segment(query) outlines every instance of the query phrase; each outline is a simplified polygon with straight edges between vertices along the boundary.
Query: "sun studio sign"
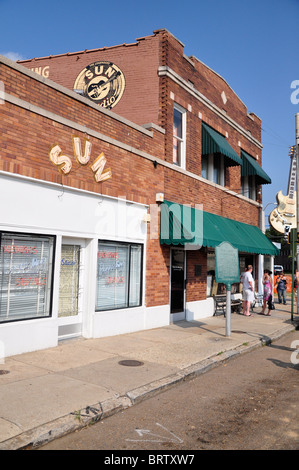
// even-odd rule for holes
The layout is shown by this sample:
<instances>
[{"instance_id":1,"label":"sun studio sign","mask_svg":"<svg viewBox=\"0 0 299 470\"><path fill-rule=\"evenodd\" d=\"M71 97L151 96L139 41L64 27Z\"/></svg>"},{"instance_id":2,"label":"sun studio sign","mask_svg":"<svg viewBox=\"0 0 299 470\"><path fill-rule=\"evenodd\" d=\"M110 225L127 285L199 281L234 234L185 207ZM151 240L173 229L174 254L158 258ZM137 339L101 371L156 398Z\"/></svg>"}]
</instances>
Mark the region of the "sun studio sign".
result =
<instances>
[{"instance_id":1,"label":"sun studio sign","mask_svg":"<svg viewBox=\"0 0 299 470\"><path fill-rule=\"evenodd\" d=\"M72 159L68 156L63 154L61 147L57 144L55 144L50 147L49 154L50 161L56 166L61 173L65 175L69 174L72 168ZM81 141L79 137L73 135L72 139L73 145L73 150L75 159L80 165L84 166L88 164L90 160L91 154L92 145L89 138L85 138L84 149L84 154L82 151ZM91 171L93 172L95 181L100 182L106 181L107 179L111 178L112 174L110 167L104 171L105 166L107 161L105 157L103 151L94 161L90 167Z\"/></svg>"},{"instance_id":2,"label":"sun studio sign","mask_svg":"<svg viewBox=\"0 0 299 470\"><path fill-rule=\"evenodd\" d=\"M125 78L123 73L119 67L111 62L102 61L93 63L84 68L77 77L74 84L74 91L86 97L103 107L109 109L113 108L120 101L125 89Z\"/></svg>"}]
</instances>

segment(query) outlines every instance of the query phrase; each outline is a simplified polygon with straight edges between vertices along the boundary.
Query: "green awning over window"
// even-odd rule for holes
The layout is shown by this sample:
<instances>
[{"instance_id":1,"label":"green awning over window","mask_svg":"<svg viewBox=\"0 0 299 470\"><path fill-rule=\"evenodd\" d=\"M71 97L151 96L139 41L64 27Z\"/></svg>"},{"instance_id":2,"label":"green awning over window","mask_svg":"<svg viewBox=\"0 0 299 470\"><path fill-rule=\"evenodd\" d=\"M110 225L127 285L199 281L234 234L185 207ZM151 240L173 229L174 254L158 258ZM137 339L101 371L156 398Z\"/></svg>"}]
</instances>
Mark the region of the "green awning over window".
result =
<instances>
[{"instance_id":1,"label":"green awning over window","mask_svg":"<svg viewBox=\"0 0 299 470\"><path fill-rule=\"evenodd\" d=\"M167 201L165 201L161 206L161 219L160 238L161 244L176 245L198 245L198 249L202 247L203 237L202 227L203 225L203 212L187 206Z\"/></svg>"},{"instance_id":2,"label":"green awning over window","mask_svg":"<svg viewBox=\"0 0 299 470\"><path fill-rule=\"evenodd\" d=\"M160 240L161 244L174 245L181 245L183 246L187 244L208 247L215 247L224 241L228 241L241 252L269 255L278 255L279 251L275 246L263 233L258 227L243 223L210 213L167 201L161 205L161 223Z\"/></svg>"},{"instance_id":3,"label":"green awning over window","mask_svg":"<svg viewBox=\"0 0 299 470\"><path fill-rule=\"evenodd\" d=\"M270 178L253 157L246 153L245 151L241 150L241 155L243 162L241 173L241 176L255 176L257 184L271 184L271 180Z\"/></svg>"},{"instance_id":4,"label":"green awning over window","mask_svg":"<svg viewBox=\"0 0 299 470\"><path fill-rule=\"evenodd\" d=\"M242 165L242 160L239 156L233 149L227 141L225 137L212 128L206 124L202 122L202 155L216 154L218 153L223 155L228 158L227 163L228 166Z\"/></svg>"}]
</instances>

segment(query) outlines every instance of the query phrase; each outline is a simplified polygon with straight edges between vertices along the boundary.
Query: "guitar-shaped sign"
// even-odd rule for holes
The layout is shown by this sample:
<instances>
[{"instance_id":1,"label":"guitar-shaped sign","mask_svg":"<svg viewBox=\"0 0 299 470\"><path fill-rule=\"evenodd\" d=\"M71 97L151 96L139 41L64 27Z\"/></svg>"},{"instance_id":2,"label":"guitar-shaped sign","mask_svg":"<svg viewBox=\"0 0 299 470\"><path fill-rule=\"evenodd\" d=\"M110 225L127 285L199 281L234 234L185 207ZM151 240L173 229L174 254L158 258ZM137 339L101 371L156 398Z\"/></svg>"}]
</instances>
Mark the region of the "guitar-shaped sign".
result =
<instances>
[{"instance_id":1,"label":"guitar-shaped sign","mask_svg":"<svg viewBox=\"0 0 299 470\"><path fill-rule=\"evenodd\" d=\"M284 234L293 228L297 228L296 211L296 194L295 190L296 176L296 146L292 146L290 149L290 153L291 161L289 177L288 188L288 195L286 196L283 195L281 190L277 193L276 197L277 203L277 207L273 209L269 216L269 222L273 228L279 232Z\"/></svg>"}]
</instances>

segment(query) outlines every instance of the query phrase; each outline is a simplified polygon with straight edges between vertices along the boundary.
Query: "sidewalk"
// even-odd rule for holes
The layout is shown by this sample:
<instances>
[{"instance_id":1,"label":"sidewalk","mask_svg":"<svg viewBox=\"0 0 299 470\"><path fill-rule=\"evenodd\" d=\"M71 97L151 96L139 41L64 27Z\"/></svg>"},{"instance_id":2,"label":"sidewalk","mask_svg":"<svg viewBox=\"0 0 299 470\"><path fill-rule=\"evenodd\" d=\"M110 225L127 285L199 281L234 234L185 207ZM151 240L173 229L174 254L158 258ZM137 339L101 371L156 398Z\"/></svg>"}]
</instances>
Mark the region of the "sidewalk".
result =
<instances>
[{"instance_id":1,"label":"sidewalk","mask_svg":"<svg viewBox=\"0 0 299 470\"><path fill-rule=\"evenodd\" d=\"M222 316L212 317L198 321L190 322L182 321L165 327L101 339L76 339L62 342L54 348L7 358L4 364L0 364L0 450L13 450L36 447L85 426L93 420L103 419L184 380L200 374L228 360L262 345L273 341L296 328L291 322L291 308L289 299L287 307L275 304L276 308L270 317L259 315L261 308L256 308L254 316L248 318L238 314L231 314L231 336L225 336L226 319ZM299 319L294 308L294 322ZM129 361L125 366L120 361Z\"/></svg>"}]
</instances>

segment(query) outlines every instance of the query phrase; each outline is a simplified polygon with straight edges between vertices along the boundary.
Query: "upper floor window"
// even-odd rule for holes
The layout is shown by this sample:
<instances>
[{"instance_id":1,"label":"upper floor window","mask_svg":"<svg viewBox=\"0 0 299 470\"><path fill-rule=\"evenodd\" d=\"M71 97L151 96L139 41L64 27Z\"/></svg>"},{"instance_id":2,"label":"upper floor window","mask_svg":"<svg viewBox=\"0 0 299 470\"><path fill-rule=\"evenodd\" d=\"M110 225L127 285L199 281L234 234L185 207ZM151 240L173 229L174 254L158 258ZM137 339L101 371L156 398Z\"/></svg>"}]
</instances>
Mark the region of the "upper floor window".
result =
<instances>
[{"instance_id":1,"label":"upper floor window","mask_svg":"<svg viewBox=\"0 0 299 470\"><path fill-rule=\"evenodd\" d=\"M176 104L174 105L173 122L173 163L185 169L186 138L186 112L183 108Z\"/></svg>"},{"instance_id":2,"label":"upper floor window","mask_svg":"<svg viewBox=\"0 0 299 470\"><path fill-rule=\"evenodd\" d=\"M241 193L245 196L256 201L257 197L257 186L263 184L271 184L271 180L270 178L261 167L256 159L241 148L241 156L243 163L241 171Z\"/></svg>"},{"instance_id":3,"label":"upper floor window","mask_svg":"<svg viewBox=\"0 0 299 470\"><path fill-rule=\"evenodd\" d=\"M208 155L204 155L202 156L201 169L201 176L206 179L208 179L208 171L209 161L209 157Z\"/></svg>"},{"instance_id":4,"label":"upper floor window","mask_svg":"<svg viewBox=\"0 0 299 470\"><path fill-rule=\"evenodd\" d=\"M214 129L202 121L202 151L201 155L202 159L201 164L201 173L202 177L214 182L214 183L225 186L226 182L225 180L226 168L230 166L235 166L242 165L242 160L229 144L225 136Z\"/></svg>"},{"instance_id":5,"label":"upper floor window","mask_svg":"<svg viewBox=\"0 0 299 470\"><path fill-rule=\"evenodd\" d=\"M209 180L215 183L220 185L225 186L225 170L226 168L223 155L217 154L211 154L209 155L203 155L202 158L201 176L204 178Z\"/></svg>"},{"instance_id":6,"label":"upper floor window","mask_svg":"<svg viewBox=\"0 0 299 470\"><path fill-rule=\"evenodd\" d=\"M242 176L241 179L241 194L248 198L253 199L251 200L256 200L257 187L254 174L251 176Z\"/></svg>"}]
</instances>

